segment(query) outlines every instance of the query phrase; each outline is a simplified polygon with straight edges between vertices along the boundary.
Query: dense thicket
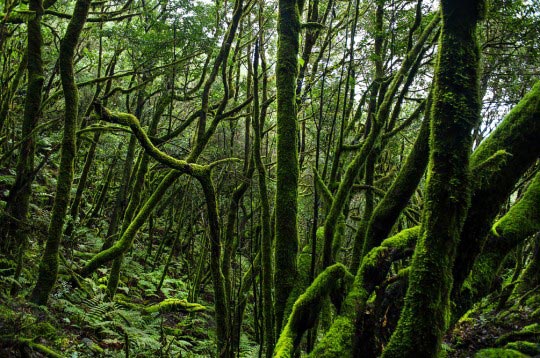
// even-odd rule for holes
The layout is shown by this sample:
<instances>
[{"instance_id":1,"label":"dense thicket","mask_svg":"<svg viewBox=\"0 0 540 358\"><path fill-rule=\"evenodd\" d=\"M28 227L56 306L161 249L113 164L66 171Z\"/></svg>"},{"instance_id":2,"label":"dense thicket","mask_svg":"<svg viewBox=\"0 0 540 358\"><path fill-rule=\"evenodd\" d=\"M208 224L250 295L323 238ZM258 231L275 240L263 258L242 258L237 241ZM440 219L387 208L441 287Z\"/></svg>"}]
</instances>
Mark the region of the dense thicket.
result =
<instances>
[{"instance_id":1,"label":"dense thicket","mask_svg":"<svg viewBox=\"0 0 540 358\"><path fill-rule=\"evenodd\" d=\"M540 354L539 308L540 156L540 3L536 0L347 1L321 0L236 0L226 1L150 0L106 1L5 0L0 9L0 290L0 353L9 356L100 356L349 357L523 356Z\"/></svg>"}]
</instances>

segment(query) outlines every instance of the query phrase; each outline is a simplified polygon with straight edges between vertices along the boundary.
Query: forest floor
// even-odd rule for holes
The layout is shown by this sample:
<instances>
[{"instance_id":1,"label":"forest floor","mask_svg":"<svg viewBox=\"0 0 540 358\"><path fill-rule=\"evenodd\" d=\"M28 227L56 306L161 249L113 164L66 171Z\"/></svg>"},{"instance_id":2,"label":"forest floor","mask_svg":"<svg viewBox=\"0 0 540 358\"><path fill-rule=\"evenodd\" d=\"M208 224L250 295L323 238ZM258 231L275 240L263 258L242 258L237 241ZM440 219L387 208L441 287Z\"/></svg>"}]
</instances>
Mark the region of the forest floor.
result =
<instances>
[{"instance_id":1,"label":"forest floor","mask_svg":"<svg viewBox=\"0 0 540 358\"><path fill-rule=\"evenodd\" d=\"M82 282L83 289L75 288L65 266L61 265L61 274L47 308L34 306L26 300L31 288L33 268L25 268L21 280L22 284L16 297L11 297L10 292L13 281L10 277L13 270L13 263L4 259L0 260L0 357L212 357L215 349L214 324L211 289L211 284L205 279L201 285L196 304L188 302L188 297L193 289L186 278L180 274L182 267L173 264L169 268L168 274L158 290L163 270L163 264L156 266L154 270L144 269L142 257L135 260L126 260L118 292L112 302L106 295L106 280L109 269L104 267ZM243 333L241 337L240 357L252 357L259 346ZM247 324L253 323L246 319Z\"/></svg>"},{"instance_id":2,"label":"forest floor","mask_svg":"<svg viewBox=\"0 0 540 358\"><path fill-rule=\"evenodd\" d=\"M215 348L214 323L211 289L211 285L207 279L202 279L195 305L187 302L193 291L180 263L171 266L159 290L158 285L162 277L163 263L150 270L144 257L134 257L126 261L119 292L111 302L106 295L106 280L109 269L104 267L82 282L84 289L75 289L70 279L69 268L61 265L61 275L47 308L33 306L25 299L31 288L33 267L24 268L18 297L11 297L9 292L13 282L9 273L13 271L13 263L4 259L0 260L0 357L213 357ZM501 307L499 295L495 294L488 296L462 317L445 338L443 346L443 356L450 358L540 357L540 290L536 290L522 297L511 298ZM259 347L255 340L252 305L248 304L239 351L239 357L258 357ZM81 264L70 260L63 263ZM74 261L84 260L74 255ZM37 257L29 257L33 262L37 262Z\"/></svg>"},{"instance_id":3,"label":"forest floor","mask_svg":"<svg viewBox=\"0 0 540 358\"><path fill-rule=\"evenodd\" d=\"M500 295L494 294L484 299L462 317L446 337L444 346L447 358L487 358L540 357L540 293L536 290L524 296L510 299L501 307L500 302Z\"/></svg>"}]
</instances>

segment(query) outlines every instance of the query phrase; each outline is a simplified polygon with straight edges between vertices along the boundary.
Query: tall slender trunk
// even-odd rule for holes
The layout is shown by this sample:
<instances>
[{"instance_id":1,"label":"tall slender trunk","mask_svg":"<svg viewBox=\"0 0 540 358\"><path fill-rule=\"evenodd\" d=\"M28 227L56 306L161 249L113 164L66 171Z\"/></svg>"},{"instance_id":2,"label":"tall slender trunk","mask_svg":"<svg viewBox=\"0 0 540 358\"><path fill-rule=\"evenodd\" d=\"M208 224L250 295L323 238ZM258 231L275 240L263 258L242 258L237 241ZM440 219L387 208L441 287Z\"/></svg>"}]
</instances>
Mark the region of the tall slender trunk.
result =
<instances>
[{"instance_id":1,"label":"tall slender trunk","mask_svg":"<svg viewBox=\"0 0 540 358\"><path fill-rule=\"evenodd\" d=\"M23 139L17 163L15 184L11 187L7 202L2 231L3 248L7 253L20 246L20 255L27 240L27 235L25 231L25 222L28 216L30 197L32 192L31 187L34 176L34 162L36 142L35 134L31 134L38 122L42 97L42 92L44 81L42 58L42 48L41 19L43 12L42 0L33 0L29 2L30 10L36 12L36 16L28 22L28 33L26 63L28 71L28 80L21 134ZM19 75L24 67L22 62L13 84L17 85ZM8 92L6 100L9 105L10 96Z\"/></svg>"},{"instance_id":2,"label":"tall slender trunk","mask_svg":"<svg viewBox=\"0 0 540 358\"><path fill-rule=\"evenodd\" d=\"M262 135L261 127L264 122L264 117L260 111L259 98L259 82L258 77L259 55L260 44L257 40L255 47L253 66L253 75L254 111L255 115L252 122L254 131L253 153L255 165L258 173L259 188L262 210L262 233L260 250L261 254L262 268L262 288L263 310L264 336L266 355L269 358L272 356L274 344L274 331L272 289L272 255L271 257L272 244L270 218L270 209L266 179L266 172L261 154L261 139Z\"/></svg>"},{"instance_id":3,"label":"tall slender trunk","mask_svg":"<svg viewBox=\"0 0 540 358\"><path fill-rule=\"evenodd\" d=\"M298 246L297 221L297 213L298 177L297 114L295 93L298 67L298 61L300 22L301 2L296 0L279 0L278 32L278 44L276 70L277 102L277 181L275 205L276 222L275 227L275 328L278 333L282 326L284 312L289 295L295 283L297 270L296 261Z\"/></svg>"},{"instance_id":4,"label":"tall slender trunk","mask_svg":"<svg viewBox=\"0 0 540 358\"><path fill-rule=\"evenodd\" d=\"M72 18L69 23L60 47L59 61L61 78L65 101L64 127L59 172L53 209L48 231L48 237L39 268L38 279L31 295L31 301L37 304L45 305L55 283L58 271L59 252L65 216L70 199L70 195L73 178L73 171L76 146L76 139L77 117L79 104L78 91L74 78L74 71L73 60L78 41L88 15L91 0L77 0Z\"/></svg>"}]
</instances>

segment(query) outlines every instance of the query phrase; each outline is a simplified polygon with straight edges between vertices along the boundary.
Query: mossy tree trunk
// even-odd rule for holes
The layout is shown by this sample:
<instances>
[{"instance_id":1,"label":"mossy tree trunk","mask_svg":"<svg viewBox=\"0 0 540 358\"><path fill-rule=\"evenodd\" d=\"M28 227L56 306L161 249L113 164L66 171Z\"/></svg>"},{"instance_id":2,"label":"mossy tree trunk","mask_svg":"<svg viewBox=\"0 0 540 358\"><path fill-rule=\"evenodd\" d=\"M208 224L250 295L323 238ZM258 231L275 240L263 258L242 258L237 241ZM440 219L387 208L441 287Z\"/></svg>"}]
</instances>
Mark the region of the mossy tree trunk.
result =
<instances>
[{"instance_id":1,"label":"mossy tree trunk","mask_svg":"<svg viewBox=\"0 0 540 358\"><path fill-rule=\"evenodd\" d=\"M43 12L42 0L33 0L29 2L29 11L35 11L35 17L28 21L28 32L26 62L26 67L28 71L28 80L23 117L21 134L23 139L18 158L15 182L11 188L7 202L2 228L3 251L10 252L19 246L21 255L27 240L26 227L26 221L28 216L32 182L35 175L34 170L34 162L36 142L36 135L31 133L37 125L40 114L40 108L42 100L42 92L44 81L44 74L42 60L42 48L41 19ZM22 62L13 85L19 81L19 74L22 74L21 68L25 69ZM9 105L10 94L8 94L6 100Z\"/></svg>"},{"instance_id":2,"label":"mossy tree trunk","mask_svg":"<svg viewBox=\"0 0 540 358\"><path fill-rule=\"evenodd\" d=\"M298 68L298 62L300 23L300 15L304 1L298 0L279 0L278 41L276 72L277 100L277 176L275 206L276 223L275 228L275 276L274 280L275 292L275 328L278 333L282 326L284 312L289 295L295 283L297 269L296 262L298 247L297 220L297 204L299 167L298 162L297 129L296 82Z\"/></svg>"},{"instance_id":3,"label":"mossy tree trunk","mask_svg":"<svg viewBox=\"0 0 540 358\"><path fill-rule=\"evenodd\" d=\"M329 267L324 270L295 302L292 308L292 311L281 333L277 343L274 357L278 358L289 358L293 357L296 349L299 345L305 331L313 327L317 320L318 315L322 307L325 303L325 298L330 294L336 291L342 293L352 281L353 277L343 265L338 263Z\"/></svg>"},{"instance_id":4,"label":"mossy tree trunk","mask_svg":"<svg viewBox=\"0 0 540 358\"><path fill-rule=\"evenodd\" d=\"M409 277L409 284L404 307L397 326L383 354L383 358L398 357L434 357L438 355L442 336L447 328L450 304L449 296L452 285L452 268L461 231L470 200L469 168L469 157L472 144L472 130L479 120L480 105L479 86L479 51L476 35L477 23L483 15L484 1L441 0L443 24L440 39L431 122L430 157L421 237L416 248Z\"/></svg>"},{"instance_id":5,"label":"mossy tree trunk","mask_svg":"<svg viewBox=\"0 0 540 358\"><path fill-rule=\"evenodd\" d=\"M61 151L60 165L55 197L45 250L39 266L38 279L31 295L31 301L42 305L46 304L57 278L59 252L65 216L70 199L70 195L73 178L74 162L76 147L76 133L79 102L78 90L74 78L74 54L83 28L87 18L91 0L78 0L75 5L74 12L60 46L59 64L61 79L65 100L64 129Z\"/></svg>"},{"instance_id":6,"label":"mossy tree trunk","mask_svg":"<svg viewBox=\"0 0 540 358\"><path fill-rule=\"evenodd\" d=\"M480 145L472 154L470 164L475 180L471 200L471 205L463 229L458 250L460 254L456 259L453 272L454 280L453 298L462 302L462 285L469 274L475 261L485 244L486 238L501 207L513 191L516 184L526 171L537 159L540 153L540 86L538 81L533 87L509 113L498 127ZM464 311L468 309L470 303L458 302ZM502 151L508 155L495 158ZM496 160L494 164L488 163Z\"/></svg>"},{"instance_id":7,"label":"mossy tree trunk","mask_svg":"<svg viewBox=\"0 0 540 358\"><path fill-rule=\"evenodd\" d=\"M366 256L356 274L353 283L344 300L338 315L323 338L316 346L311 356L315 358L336 358L358 356L358 350L362 347L356 347L358 339L362 333L355 325L360 322L358 318L363 316L368 299L377 286L381 284L391 267L393 261L403 258L406 252L412 248L418 239L420 228L416 226L405 230L383 241L381 245L371 250Z\"/></svg>"},{"instance_id":8,"label":"mossy tree trunk","mask_svg":"<svg viewBox=\"0 0 540 358\"><path fill-rule=\"evenodd\" d=\"M400 214L406 206L410 198L416 189L423 175L428 162L429 152L429 135L431 104L429 99L426 112L416 140L412 149L404 164L393 183L377 206L367 226L363 243L362 257L366 254L373 248L379 245L390 233Z\"/></svg>"},{"instance_id":9,"label":"mossy tree trunk","mask_svg":"<svg viewBox=\"0 0 540 358\"><path fill-rule=\"evenodd\" d=\"M207 173L197 177L202 187L205 196L208 212L208 216L210 236L210 266L214 289L216 327L217 343L217 356L226 358L235 356L231 350L229 316L228 298L225 286L225 281L221 267L221 248L220 235L219 214L218 205L215 188L211 178L211 174L209 170Z\"/></svg>"},{"instance_id":10,"label":"mossy tree trunk","mask_svg":"<svg viewBox=\"0 0 540 358\"><path fill-rule=\"evenodd\" d=\"M466 282L466 286L470 287L471 293L474 301L486 295L492 286L494 280L498 273L503 262L508 254L526 239L540 231L540 173L537 173L529 185L522 198L510 208L510 210L493 225L489 238L483 251L476 260L471 273ZM523 282L523 287L528 286ZM534 264L530 270L534 270ZM523 291L523 289L518 289L518 291ZM517 288L522 284L518 284Z\"/></svg>"}]
</instances>

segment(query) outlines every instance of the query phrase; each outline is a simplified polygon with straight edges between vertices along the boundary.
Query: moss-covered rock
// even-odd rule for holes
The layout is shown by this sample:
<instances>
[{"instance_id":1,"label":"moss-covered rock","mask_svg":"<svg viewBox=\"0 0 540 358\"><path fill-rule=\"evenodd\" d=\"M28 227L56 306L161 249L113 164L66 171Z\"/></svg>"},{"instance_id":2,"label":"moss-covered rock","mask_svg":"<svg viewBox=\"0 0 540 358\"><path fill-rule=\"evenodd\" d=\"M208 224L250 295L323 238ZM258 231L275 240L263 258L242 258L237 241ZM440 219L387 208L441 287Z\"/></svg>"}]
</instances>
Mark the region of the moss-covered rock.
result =
<instances>
[{"instance_id":1,"label":"moss-covered rock","mask_svg":"<svg viewBox=\"0 0 540 358\"><path fill-rule=\"evenodd\" d=\"M528 356L518 351L512 349L498 348L490 348L486 349L483 349L475 354L474 358L524 358L528 357Z\"/></svg>"},{"instance_id":2,"label":"moss-covered rock","mask_svg":"<svg viewBox=\"0 0 540 358\"><path fill-rule=\"evenodd\" d=\"M507 344L504 348L508 349L512 349L531 356L540 354L540 344L526 341L515 341L517 342L512 342Z\"/></svg>"}]
</instances>

